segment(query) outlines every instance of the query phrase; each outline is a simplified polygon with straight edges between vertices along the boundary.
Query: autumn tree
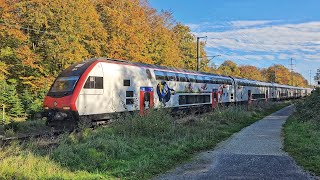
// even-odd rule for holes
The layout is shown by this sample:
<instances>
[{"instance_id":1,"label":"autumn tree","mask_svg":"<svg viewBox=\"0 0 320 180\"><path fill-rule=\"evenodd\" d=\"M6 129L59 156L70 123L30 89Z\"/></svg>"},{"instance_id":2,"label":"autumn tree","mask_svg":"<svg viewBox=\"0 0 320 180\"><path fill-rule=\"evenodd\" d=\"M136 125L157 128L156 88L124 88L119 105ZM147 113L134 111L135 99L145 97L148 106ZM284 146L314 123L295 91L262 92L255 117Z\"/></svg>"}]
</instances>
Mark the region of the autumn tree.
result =
<instances>
[{"instance_id":1,"label":"autumn tree","mask_svg":"<svg viewBox=\"0 0 320 180\"><path fill-rule=\"evenodd\" d=\"M263 81L265 80L261 72L257 67L249 65L241 65L243 66L239 66L240 73L240 77L248 79Z\"/></svg>"},{"instance_id":2,"label":"autumn tree","mask_svg":"<svg viewBox=\"0 0 320 180\"><path fill-rule=\"evenodd\" d=\"M18 3L20 18L21 16L21 25L28 28L25 32L30 38L30 44L34 52L38 54L42 60L41 64L44 76L54 75L56 76L61 70L74 63L93 56L101 56L106 55L107 45L106 39L108 35L104 29L102 24L99 19L99 16L90 0L74 0L67 3L63 0L50 0L46 1L38 0L25 0Z\"/></svg>"},{"instance_id":3,"label":"autumn tree","mask_svg":"<svg viewBox=\"0 0 320 180\"><path fill-rule=\"evenodd\" d=\"M301 74L296 72L292 72L292 77L293 75L292 80L293 83L292 84L293 86L308 87L308 82Z\"/></svg>"},{"instance_id":4,"label":"autumn tree","mask_svg":"<svg viewBox=\"0 0 320 180\"><path fill-rule=\"evenodd\" d=\"M294 72L290 72L290 70L284 66L279 64L275 64L277 65L274 65L262 70L261 72L268 82L275 82L281 84L291 85L295 86L306 87L308 86L308 82L300 73Z\"/></svg>"},{"instance_id":5,"label":"autumn tree","mask_svg":"<svg viewBox=\"0 0 320 180\"><path fill-rule=\"evenodd\" d=\"M93 2L99 15L100 21L103 25L104 29L109 35L107 38L108 46L108 57L113 58L121 59L125 59L135 61L149 63L154 63L151 58L148 51L147 46L150 42L151 31L150 26L148 23L148 18L143 6L142 5L139 0L125 0L121 1L105 0L97 0Z\"/></svg>"}]
</instances>

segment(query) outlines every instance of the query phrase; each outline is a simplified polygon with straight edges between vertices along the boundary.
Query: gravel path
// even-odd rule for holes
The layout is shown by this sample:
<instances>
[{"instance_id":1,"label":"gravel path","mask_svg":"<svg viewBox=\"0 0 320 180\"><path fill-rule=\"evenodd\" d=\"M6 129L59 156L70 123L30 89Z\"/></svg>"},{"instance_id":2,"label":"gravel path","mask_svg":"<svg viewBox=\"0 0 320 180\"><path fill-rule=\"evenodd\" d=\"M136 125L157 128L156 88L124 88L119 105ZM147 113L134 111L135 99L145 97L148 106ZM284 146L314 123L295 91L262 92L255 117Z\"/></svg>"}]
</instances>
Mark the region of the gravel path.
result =
<instances>
[{"instance_id":1,"label":"gravel path","mask_svg":"<svg viewBox=\"0 0 320 180\"><path fill-rule=\"evenodd\" d=\"M281 132L282 126L288 116L292 113L294 108L293 106L289 106L268 116L261 120L245 128L232 136L227 140L219 144L214 150L201 153L197 156L193 162L183 165L168 173L154 178L159 180L170 179L178 180L181 179L199 179L203 180L222 179L275 179L283 180L286 179L291 180L310 179L314 179L312 176L302 170L288 154L282 150L282 141Z\"/></svg>"}]
</instances>

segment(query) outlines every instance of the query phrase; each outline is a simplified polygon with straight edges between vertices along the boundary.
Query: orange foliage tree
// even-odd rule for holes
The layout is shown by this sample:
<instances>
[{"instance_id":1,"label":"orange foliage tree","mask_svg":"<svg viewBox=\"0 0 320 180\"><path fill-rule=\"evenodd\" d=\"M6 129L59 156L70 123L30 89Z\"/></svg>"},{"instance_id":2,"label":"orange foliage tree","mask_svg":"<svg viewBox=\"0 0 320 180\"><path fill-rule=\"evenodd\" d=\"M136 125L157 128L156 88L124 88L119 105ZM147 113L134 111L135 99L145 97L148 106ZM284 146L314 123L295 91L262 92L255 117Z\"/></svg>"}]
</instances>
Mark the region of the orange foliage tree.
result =
<instances>
[{"instance_id":1,"label":"orange foliage tree","mask_svg":"<svg viewBox=\"0 0 320 180\"><path fill-rule=\"evenodd\" d=\"M265 79L262 75L261 71L256 67L255 66L247 65L243 65L239 67L240 73L240 77L250 79L262 81L266 80Z\"/></svg>"}]
</instances>

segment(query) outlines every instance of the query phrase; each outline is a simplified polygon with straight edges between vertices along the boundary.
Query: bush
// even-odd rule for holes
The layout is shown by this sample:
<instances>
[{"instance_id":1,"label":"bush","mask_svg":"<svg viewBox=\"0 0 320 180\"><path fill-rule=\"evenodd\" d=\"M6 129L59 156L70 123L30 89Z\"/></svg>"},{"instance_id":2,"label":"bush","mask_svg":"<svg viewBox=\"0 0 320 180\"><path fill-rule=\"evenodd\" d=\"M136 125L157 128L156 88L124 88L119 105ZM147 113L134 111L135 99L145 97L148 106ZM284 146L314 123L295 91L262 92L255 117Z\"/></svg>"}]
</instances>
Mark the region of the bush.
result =
<instances>
[{"instance_id":1,"label":"bush","mask_svg":"<svg viewBox=\"0 0 320 180\"><path fill-rule=\"evenodd\" d=\"M153 137L161 136L165 134L171 134L172 131L173 133L174 128L173 123L174 125L174 121L169 110L165 109L150 109L150 110L147 114L147 115L141 117L138 113L133 114L129 114L129 113L124 114L114 122L112 126L116 133L124 135L133 136L137 136L137 135Z\"/></svg>"}]
</instances>

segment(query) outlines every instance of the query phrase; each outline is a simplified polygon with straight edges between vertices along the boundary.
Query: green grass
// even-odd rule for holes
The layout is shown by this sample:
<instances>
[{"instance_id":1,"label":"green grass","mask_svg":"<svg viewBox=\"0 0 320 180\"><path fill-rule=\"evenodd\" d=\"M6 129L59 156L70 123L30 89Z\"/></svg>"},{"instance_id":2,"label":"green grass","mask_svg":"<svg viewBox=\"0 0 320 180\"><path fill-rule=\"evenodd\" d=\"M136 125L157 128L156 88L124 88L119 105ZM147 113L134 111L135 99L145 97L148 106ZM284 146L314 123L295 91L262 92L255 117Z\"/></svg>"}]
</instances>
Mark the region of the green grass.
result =
<instances>
[{"instance_id":1,"label":"green grass","mask_svg":"<svg viewBox=\"0 0 320 180\"><path fill-rule=\"evenodd\" d=\"M23 180L28 179L85 179L107 179L111 176L96 174L91 174L85 171L71 171L54 162L50 160L49 156L42 156L44 157L34 155L31 151L23 150L16 144L9 147L0 148L0 179L19 179Z\"/></svg>"},{"instance_id":2,"label":"green grass","mask_svg":"<svg viewBox=\"0 0 320 180\"><path fill-rule=\"evenodd\" d=\"M285 142L284 140L285 149L297 162L300 165L319 176L320 174L320 116L319 112L320 106L320 94L319 90L318 90L305 100L297 104L297 111L289 118L284 126L284 132Z\"/></svg>"},{"instance_id":3,"label":"green grass","mask_svg":"<svg viewBox=\"0 0 320 180\"><path fill-rule=\"evenodd\" d=\"M164 172L183 162L190 160L195 153L213 148L219 142L226 139L231 135L259 119L287 105L283 103L263 103L254 107L253 106L246 110L242 106L225 108L222 107L215 111L202 116L196 116L179 121L175 121L169 114L168 110L153 110L147 115L143 117L136 115L124 115L114 122L111 127L105 128L99 128L95 130L85 129L80 132L64 135L61 139L58 144L53 145L42 140L32 141L20 148L19 151L13 151L10 146L6 149L2 149L1 152L6 152L4 156L0 156L0 169L3 169L1 173L5 175L4 178L13 178L17 177L33 179L42 179L47 172L52 179L83 179L106 178L137 179L147 179ZM28 167L17 168L16 164L24 165ZM19 173L18 176L14 173Z\"/></svg>"}]
</instances>

